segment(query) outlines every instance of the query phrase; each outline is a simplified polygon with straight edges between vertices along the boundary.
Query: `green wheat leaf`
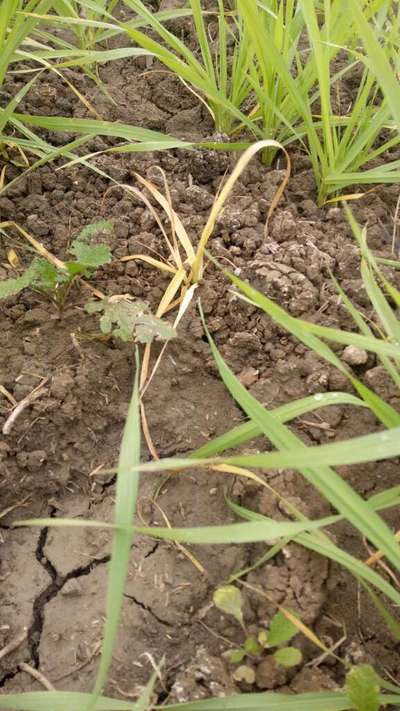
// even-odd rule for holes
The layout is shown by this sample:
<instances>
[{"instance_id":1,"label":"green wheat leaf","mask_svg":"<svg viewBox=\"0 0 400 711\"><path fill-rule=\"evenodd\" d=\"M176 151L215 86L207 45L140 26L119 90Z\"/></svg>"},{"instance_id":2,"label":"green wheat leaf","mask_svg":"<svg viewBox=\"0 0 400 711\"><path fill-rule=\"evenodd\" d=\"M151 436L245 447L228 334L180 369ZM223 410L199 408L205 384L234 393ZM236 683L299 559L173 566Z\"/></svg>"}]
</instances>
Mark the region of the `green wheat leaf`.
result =
<instances>
[{"instance_id":1,"label":"green wheat leaf","mask_svg":"<svg viewBox=\"0 0 400 711\"><path fill-rule=\"evenodd\" d=\"M379 711L380 706L379 693L379 678L371 666L367 664L363 664L352 668L346 677L346 692L354 707L358 711Z\"/></svg>"}]
</instances>

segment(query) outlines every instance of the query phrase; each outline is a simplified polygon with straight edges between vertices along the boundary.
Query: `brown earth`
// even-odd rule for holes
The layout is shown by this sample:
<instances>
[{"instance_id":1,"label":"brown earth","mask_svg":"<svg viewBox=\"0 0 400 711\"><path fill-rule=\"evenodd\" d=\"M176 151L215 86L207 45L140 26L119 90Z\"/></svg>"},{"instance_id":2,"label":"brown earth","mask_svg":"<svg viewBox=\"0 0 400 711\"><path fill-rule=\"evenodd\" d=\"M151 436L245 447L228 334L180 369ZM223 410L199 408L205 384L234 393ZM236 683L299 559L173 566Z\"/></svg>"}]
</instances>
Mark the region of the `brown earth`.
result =
<instances>
[{"instance_id":1,"label":"brown earth","mask_svg":"<svg viewBox=\"0 0 400 711\"><path fill-rule=\"evenodd\" d=\"M18 402L45 380L41 394L19 417L1 445L1 648L27 629L27 640L0 661L0 681L3 693L41 688L19 665L23 661L38 669L58 689L91 690L98 662L104 612L109 536L92 529L12 529L12 521L35 516L74 517L113 520L114 480L98 474L98 469L115 466L134 375L133 347L94 338L97 322L83 310L87 292L75 288L61 317L42 296L28 292L6 301L2 309L0 382ZM186 700L233 692L236 687L224 653L244 640L240 628L211 605L213 590L235 572L255 563L265 551L265 545L190 547L190 552L204 568L202 573L177 545L139 537L133 547L121 625L107 692L132 699L164 655L163 681L157 686L158 700ZM371 309L360 279L358 253L342 212L336 206L316 207L313 176L304 156L295 153L291 182L272 220L268 240L262 233L269 204L284 172L254 160L238 182L208 245L212 254L294 314L331 327L352 328L351 320L339 301L330 277L331 270L358 308L368 316ZM56 171L54 165L44 167L12 186L0 199L0 219L14 219L61 259L82 227L102 217L114 219L114 232L101 238L111 246L114 262L99 271L92 283L108 295L130 293L156 307L168 282L158 272L139 262L120 263L119 258L137 252L165 251L156 223L144 206L121 188L108 191L111 183L82 166ZM270 408L319 391L351 390L345 378L305 349L255 309L233 296L223 275L209 265L199 291L208 326L223 356L253 395ZM276 557L247 576L247 581L267 591L271 599L298 611L306 624L312 626L328 646L343 638L335 653L354 661L368 660L391 679L400 678L400 654L371 605L348 574L292 543ZM180 325L178 336L169 346L144 401L152 438L160 456L182 455L239 423L244 417L219 380L194 304ZM138 72L131 62L119 62L99 70L117 105L113 106L84 76L72 71L70 77L103 117L189 137L210 137L211 123L194 96L168 75ZM171 478L164 485L162 475L142 477L138 520L164 526L161 510L175 526L217 525L235 520L225 501L226 493L248 507L274 517L283 517L277 503L255 484L225 479L215 473L193 471ZM236 158L220 151L170 151L161 153L99 156L94 163L119 182L135 185L134 171L158 181L157 165L166 172L174 206L195 243L225 173ZM319 651L303 639L298 640L308 665L288 673L272 666L270 659L255 662L258 688L301 691L334 687L343 680L342 667L333 659L318 660ZM292 429L308 444L329 442L369 432L377 425L372 415L347 407L330 407L295 422ZM384 185L353 205L356 218L369 227L369 245L388 257L398 188ZM43 114L88 115L67 87L51 75L34 86L21 109ZM310 517L325 515L330 509L297 473L276 471L267 476L272 486ZM344 469L341 473L365 496L398 483L399 462L392 461ZM399 396L387 382L373 356L355 371L399 409ZM246 591L245 617L249 630L255 631L273 615L274 605ZM356 555L368 557L366 548L349 525L334 529L337 542ZM7 277L6 249L11 246L25 259L27 246L12 236L3 242L0 277ZM89 147L99 151L114 142L98 137ZM4 420L10 415L10 402L2 397L1 413ZM6 180L18 175L18 168L7 165ZM244 451L265 447L260 439ZM398 528L396 511L387 519ZM151 502L158 487L157 507ZM143 459L150 457L143 445Z\"/></svg>"}]
</instances>

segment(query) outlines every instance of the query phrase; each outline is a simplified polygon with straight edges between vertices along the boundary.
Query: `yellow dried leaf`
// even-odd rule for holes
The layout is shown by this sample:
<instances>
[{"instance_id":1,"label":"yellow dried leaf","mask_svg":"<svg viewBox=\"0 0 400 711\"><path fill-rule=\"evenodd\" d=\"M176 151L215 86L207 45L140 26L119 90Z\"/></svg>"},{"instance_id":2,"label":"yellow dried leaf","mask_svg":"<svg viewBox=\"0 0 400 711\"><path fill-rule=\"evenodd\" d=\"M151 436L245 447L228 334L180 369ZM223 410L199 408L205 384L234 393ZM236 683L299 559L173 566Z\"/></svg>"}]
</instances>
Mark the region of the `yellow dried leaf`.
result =
<instances>
[{"instance_id":1,"label":"yellow dried leaf","mask_svg":"<svg viewBox=\"0 0 400 711\"><path fill-rule=\"evenodd\" d=\"M7 253L7 258L9 263L13 268L17 268L20 264L20 260L18 254L16 253L14 249L9 249Z\"/></svg>"}]
</instances>

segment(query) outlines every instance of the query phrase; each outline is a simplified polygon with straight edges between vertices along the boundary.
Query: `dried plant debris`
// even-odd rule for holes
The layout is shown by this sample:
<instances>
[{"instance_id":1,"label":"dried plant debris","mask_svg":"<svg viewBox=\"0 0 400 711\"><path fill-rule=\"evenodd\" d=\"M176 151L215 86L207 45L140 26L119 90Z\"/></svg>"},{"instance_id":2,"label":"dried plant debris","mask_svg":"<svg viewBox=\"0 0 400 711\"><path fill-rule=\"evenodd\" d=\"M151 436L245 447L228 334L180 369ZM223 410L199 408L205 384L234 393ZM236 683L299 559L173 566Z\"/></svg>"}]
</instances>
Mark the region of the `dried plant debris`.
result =
<instances>
[{"instance_id":1,"label":"dried plant debris","mask_svg":"<svg viewBox=\"0 0 400 711\"><path fill-rule=\"evenodd\" d=\"M88 302L85 307L86 311L91 314L96 313L101 313L100 320L100 326L102 333L115 336L126 342L133 341L147 344L155 340L162 340L167 341L176 336L176 330L168 323L152 314L149 308L143 301L135 299L128 294L106 297L101 300Z\"/></svg>"}]
</instances>

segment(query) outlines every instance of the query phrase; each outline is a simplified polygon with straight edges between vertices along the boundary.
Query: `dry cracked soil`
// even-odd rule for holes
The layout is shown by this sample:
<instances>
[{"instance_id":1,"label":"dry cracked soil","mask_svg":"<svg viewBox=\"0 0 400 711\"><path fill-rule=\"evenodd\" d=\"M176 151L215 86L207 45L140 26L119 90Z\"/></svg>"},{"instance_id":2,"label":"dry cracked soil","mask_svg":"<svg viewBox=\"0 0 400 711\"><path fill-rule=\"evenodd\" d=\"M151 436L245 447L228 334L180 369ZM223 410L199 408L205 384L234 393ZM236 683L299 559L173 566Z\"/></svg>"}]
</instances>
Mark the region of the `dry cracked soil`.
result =
<instances>
[{"instance_id":1,"label":"dry cracked soil","mask_svg":"<svg viewBox=\"0 0 400 711\"><path fill-rule=\"evenodd\" d=\"M0 567L1 585L0 648L19 640L18 646L0 659L1 693L42 688L23 665L39 670L56 689L91 690L98 669L111 538L102 529L12 528L14 520L41 517L113 520L115 481L98 470L115 466L135 373L132 346L96 338L98 324L84 309L87 293L76 287L61 315L39 294L27 291L2 303L0 383L18 402L43 382L39 397L26 408L0 443L1 474ZM159 701L182 701L252 689L307 690L336 688L344 673L334 658L319 659L319 651L305 639L295 641L303 653L303 665L290 671L275 666L268 655L254 661L256 685L235 681L226 653L244 641L239 625L212 606L212 591L236 572L253 565L266 551L267 544L190 547L190 556L176 544L138 536L133 545L120 628L106 692L121 698L135 698L153 668L164 657L162 680L155 688ZM293 170L289 185L272 218L268 239L263 234L269 205L283 174L282 167L265 168L256 158L238 181L208 245L212 254L296 316L339 328L354 328L332 284L332 272L360 311L369 317L371 309L360 279L358 252L341 210L335 206L316 207L313 174L304 155L292 154ZM112 249L113 261L98 271L91 284L109 295L130 293L156 308L168 281L146 263L119 261L130 253L165 253L157 223L141 202L82 165L59 170L60 164L44 166L13 185L0 199L0 220L13 219L62 259L81 228L101 218L113 219L113 231L98 237ZM391 679L400 677L400 650L386 632L368 598L347 572L293 543L247 576L247 581L268 593L269 601L251 591L243 591L245 622L250 633L265 625L280 603L298 612L328 646L338 643L336 653L349 660L370 662ZM345 378L252 307L232 294L222 273L209 264L198 292L209 328L224 358L250 392L269 408L318 392L352 390ZM183 455L243 421L245 416L222 386L194 303L167 349L144 400L154 446L160 456ZM72 70L69 77L104 118L139 125L192 139L212 137L212 127L204 107L170 75L142 71L130 59L100 68L100 76L115 101L115 106L81 73ZM192 470L166 480L163 474L142 476L138 504L137 522L159 525L190 526L224 524L235 520L225 496L276 519L285 516L277 499L253 482ZM135 185L135 172L158 182L157 165L165 170L174 206L195 244L223 177L236 158L225 152L172 150L158 153L100 155L95 164L120 183ZM294 421L293 429L307 445L330 442L373 431L378 425L369 413L338 405ZM383 185L353 205L356 218L368 226L369 244L377 253L388 257L398 188ZM87 110L57 76L46 76L33 86L20 109L38 113L86 117ZM330 508L296 471L272 471L267 482L311 519L329 513ZM399 463L395 460L339 470L360 493L366 496L398 483ZM365 363L353 365L356 374L399 409L400 401L372 354ZM356 556L368 557L368 550L351 527L343 524L334 531L337 543ZM14 247L22 259L30 258L15 233L1 245L0 277L7 277L6 250ZM100 151L113 143L99 136L89 147ZM0 415L6 421L12 404L2 397ZM257 439L241 451L260 451L266 444ZM7 181L18 175L19 167L7 164ZM390 510L386 520L398 528L398 512ZM10 78L9 92L18 88L18 76ZM143 444L142 460L150 458ZM64 143L66 135L51 136Z\"/></svg>"}]
</instances>

